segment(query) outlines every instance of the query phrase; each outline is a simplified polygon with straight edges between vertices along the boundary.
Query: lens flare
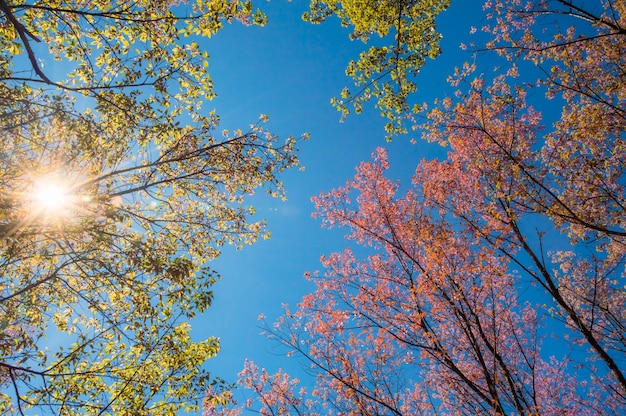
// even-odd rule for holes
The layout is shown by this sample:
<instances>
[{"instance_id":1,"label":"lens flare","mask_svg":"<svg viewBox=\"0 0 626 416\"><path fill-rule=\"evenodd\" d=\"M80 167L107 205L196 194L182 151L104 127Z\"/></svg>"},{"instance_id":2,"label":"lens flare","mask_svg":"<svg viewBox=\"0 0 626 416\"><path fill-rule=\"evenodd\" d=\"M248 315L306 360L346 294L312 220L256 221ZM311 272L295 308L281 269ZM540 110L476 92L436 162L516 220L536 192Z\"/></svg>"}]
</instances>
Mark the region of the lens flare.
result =
<instances>
[{"instance_id":1,"label":"lens flare","mask_svg":"<svg viewBox=\"0 0 626 416\"><path fill-rule=\"evenodd\" d=\"M32 190L32 197L33 209L41 213L49 215L61 215L67 213L72 203L72 199L70 188L60 180L53 178L42 178L34 182Z\"/></svg>"},{"instance_id":2,"label":"lens flare","mask_svg":"<svg viewBox=\"0 0 626 416\"><path fill-rule=\"evenodd\" d=\"M50 185L40 190L35 194L36 201L46 208L51 209L59 209L66 205L68 199L65 190L59 186L55 185Z\"/></svg>"}]
</instances>

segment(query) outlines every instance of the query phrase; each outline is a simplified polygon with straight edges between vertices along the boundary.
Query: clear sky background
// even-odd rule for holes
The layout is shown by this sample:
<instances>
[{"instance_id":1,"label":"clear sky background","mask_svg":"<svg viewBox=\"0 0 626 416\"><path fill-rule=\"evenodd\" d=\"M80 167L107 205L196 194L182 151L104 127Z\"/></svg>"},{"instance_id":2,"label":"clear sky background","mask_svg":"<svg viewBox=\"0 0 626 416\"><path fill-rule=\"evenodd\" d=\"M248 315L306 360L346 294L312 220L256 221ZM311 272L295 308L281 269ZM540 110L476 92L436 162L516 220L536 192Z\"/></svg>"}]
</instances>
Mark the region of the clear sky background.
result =
<instances>
[{"instance_id":1,"label":"clear sky background","mask_svg":"<svg viewBox=\"0 0 626 416\"><path fill-rule=\"evenodd\" d=\"M292 374L301 375L299 359L284 357L285 350L260 334L259 314L263 313L271 323L281 314L283 303L294 307L313 286L303 278L303 272L322 268L319 261L321 255L344 249L348 244L341 230L320 229L320 222L310 218L314 207L309 198L343 184L353 176L355 166L369 157L378 145L388 148L391 167L390 174L407 184L419 160L444 155L444 150L437 145L418 140L417 144L409 144L409 137L399 137L390 143L385 143L384 120L370 104L361 115L353 115L340 124L340 115L329 103L330 98L338 95L344 86L352 86L343 72L349 60L357 58L365 44L348 39L348 29L341 27L336 18L318 26L300 20L308 2L275 0L255 4L268 15L269 23L264 27L245 27L236 23L226 27L204 44L211 57L210 68L218 97L211 104L222 118L222 128L245 128L256 121L261 112L270 115L268 129L284 137L309 132L312 140L301 143L299 156L305 171L291 170L282 175L289 199L285 202L260 195L249 200L257 209L257 217L267 219L271 237L239 251L226 247L221 258L211 264L223 277L214 287L215 300L208 312L192 322L195 336L202 338L214 335L221 339L221 351L218 357L208 362L208 369L215 375L234 383L246 357L272 372L282 368ZM483 21L482 1L473 0L454 3L437 21L443 36L443 55L428 63L417 78L419 89L414 102L423 102L453 94L445 80L455 67L472 58L471 54L460 49L459 44L468 41L471 26L480 27Z\"/></svg>"}]
</instances>

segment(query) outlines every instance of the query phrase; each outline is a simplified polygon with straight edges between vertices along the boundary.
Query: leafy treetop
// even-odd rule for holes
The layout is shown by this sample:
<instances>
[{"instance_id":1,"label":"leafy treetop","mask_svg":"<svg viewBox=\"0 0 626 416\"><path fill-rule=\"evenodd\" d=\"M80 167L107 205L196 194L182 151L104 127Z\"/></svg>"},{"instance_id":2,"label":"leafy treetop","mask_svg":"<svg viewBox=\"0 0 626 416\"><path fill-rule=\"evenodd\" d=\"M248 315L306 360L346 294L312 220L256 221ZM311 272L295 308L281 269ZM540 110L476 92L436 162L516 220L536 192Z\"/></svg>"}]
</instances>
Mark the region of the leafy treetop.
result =
<instances>
[{"instance_id":1,"label":"leafy treetop","mask_svg":"<svg viewBox=\"0 0 626 416\"><path fill-rule=\"evenodd\" d=\"M320 23L332 16L339 18L343 26L351 27L350 39L374 44L361 53L358 60L350 61L345 74L354 80L355 89L343 88L340 98L332 98L331 103L346 117L350 112L350 106L358 115L362 110L364 103L374 100L383 117L388 118L385 128L388 140L394 135L406 132L405 117L413 110L409 103L410 96L417 91L415 77L428 58L434 58L440 54L440 42L441 36L436 27L435 17L449 6L450 0L431 0L425 1L403 0L398 1L350 0L331 2L320 0L311 0L309 11L304 14L303 19L312 23ZM371 37L379 37L384 41L372 40Z\"/></svg>"},{"instance_id":2,"label":"leafy treetop","mask_svg":"<svg viewBox=\"0 0 626 416\"><path fill-rule=\"evenodd\" d=\"M0 264L3 272L0 281L0 412L26 413L31 408L42 414L176 414L181 409L197 409L203 392L211 383L216 390L224 385L203 368L203 363L219 351L219 339L212 337L200 341L192 339L188 319L211 306L211 286L219 276L205 264L219 255L222 244L244 245L266 235L263 222L250 221L255 209L244 205L244 197L262 187L275 196L283 196L277 173L297 163L294 139L280 140L261 126L265 118L245 130L215 134L220 118L202 103L215 95L208 71L208 55L195 40L213 35L227 21L264 24L264 18L249 2L142 0L132 2L80 1L15 2L0 0L0 177Z\"/></svg>"}]
</instances>

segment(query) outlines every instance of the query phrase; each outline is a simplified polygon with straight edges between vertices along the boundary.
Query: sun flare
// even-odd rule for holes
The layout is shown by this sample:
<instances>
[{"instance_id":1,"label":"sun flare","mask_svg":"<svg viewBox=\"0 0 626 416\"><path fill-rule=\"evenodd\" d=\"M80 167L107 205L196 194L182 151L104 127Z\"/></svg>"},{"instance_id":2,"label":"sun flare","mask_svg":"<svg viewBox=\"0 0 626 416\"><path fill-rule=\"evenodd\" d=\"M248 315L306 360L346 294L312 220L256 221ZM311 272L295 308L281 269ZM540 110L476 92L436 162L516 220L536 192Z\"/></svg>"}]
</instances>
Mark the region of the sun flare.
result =
<instances>
[{"instance_id":1,"label":"sun flare","mask_svg":"<svg viewBox=\"0 0 626 416\"><path fill-rule=\"evenodd\" d=\"M36 194L35 197L38 202L47 208L54 209L62 208L66 203L68 199L65 191L62 187L54 185L50 185L44 189L39 190Z\"/></svg>"},{"instance_id":2,"label":"sun flare","mask_svg":"<svg viewBox=\"0 0 626 416\"><path fill-rule=\"evenodd\" d=\"M53 214L58 215L66 212L70 206L72 202L71 192L69 187L61 181L48 178L43 178L33 183L32 198L33 208L38 211L48 214Z\"/></svg>"}]
</instances>

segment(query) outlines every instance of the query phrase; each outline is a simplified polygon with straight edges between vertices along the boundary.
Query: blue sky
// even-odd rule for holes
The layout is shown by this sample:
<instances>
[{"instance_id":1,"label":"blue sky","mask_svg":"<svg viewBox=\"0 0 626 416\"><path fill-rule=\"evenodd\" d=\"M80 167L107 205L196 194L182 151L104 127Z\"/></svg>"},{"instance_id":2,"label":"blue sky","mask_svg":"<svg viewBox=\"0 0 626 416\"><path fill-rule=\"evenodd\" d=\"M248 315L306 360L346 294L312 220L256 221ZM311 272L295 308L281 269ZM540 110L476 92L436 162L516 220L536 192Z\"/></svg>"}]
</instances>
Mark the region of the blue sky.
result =
<instances>
[{"instance_id":1,"label":"blue sky","mask_svg":"<svg viewBox=\"0 0 626 416\"><path fill-rule=\"evenodd\" d=\"M365 45L348 40L348 30L332 19L320 25L310 25L299 18L308 5L303 1L276 1L256 3L270 17L266 27L244 27L238 24L229 25L204 44L211 57L210 67L218 98L211 103L221 117L223 128L242 128L256 121L261 112L270 115L269 129L282 136L310 133L312 139L300 145L300 159L305 171L292 170L282 175L289 199L284 202L259 195L249 200L257 209L258 218L267 218L272 237L239 251L227 248L212 266L224 277L215 285L215 303L207 313L193 322L194 334L199 338L214 335L221 338L222 349L218 357L208 363L208 370L229 381L235 381L246 357L272 372L281 367L291 373L301 374L299 360L286 358L276 343L261 336L257 318L262 312L271 323L280 315L282 303L294 306L313 286L303 278L304 271L320 269L319 256L345 248L347 243L341 230L324 230L311 216L313 208L310 197L340 185L353 176L355 167L361 160L367 160L378 145L389 149L392 175L408 183L419 159L444 155L440 146L419 141L413 146L405 136L386 144L384 128L385 121L371 105L359 116L353 115L340 124L340 115L328 102L351 82L343 73L348 60L356 58ZM417 79L419 87L416 103L452 94L446 79L454 67L471 58L471 54L461 51L459 44L468 40L471 25L480 27L481 1L455 2L438 20L443 36L443 55L434 61L429 61Z\"/></svg>"}]
</instances>

